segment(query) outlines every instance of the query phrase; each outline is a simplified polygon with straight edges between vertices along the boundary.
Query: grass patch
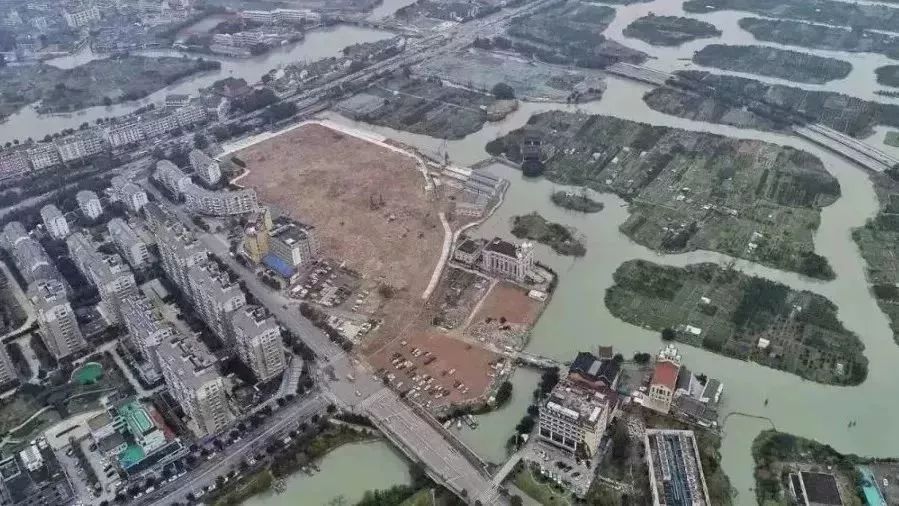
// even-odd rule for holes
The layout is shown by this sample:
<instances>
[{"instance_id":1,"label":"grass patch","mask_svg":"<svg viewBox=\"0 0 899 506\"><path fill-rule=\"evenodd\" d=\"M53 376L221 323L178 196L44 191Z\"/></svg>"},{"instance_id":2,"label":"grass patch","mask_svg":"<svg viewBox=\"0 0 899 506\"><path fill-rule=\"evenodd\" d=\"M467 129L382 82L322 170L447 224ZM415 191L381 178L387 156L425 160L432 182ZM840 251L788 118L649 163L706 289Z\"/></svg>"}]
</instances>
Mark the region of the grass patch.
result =
<instances>
[{"instance_id":1,"label":"grass patch","mask_svg":"<svg viewBox=\"0 0 899 506\"><path fill-rule=\"evenodd\" d=\"M895 147L899 147L899 131L890 131L886 133L884 141L885 144Z\"/></svg>"},{"instance_id":2,"label":"grass patch","mask_svg":"<svg viewBox=\"0 0 899 506\"><path fill-rule=\"evenodd\" d=\"M513 217L512 233L516 238L534 240L551 247L557 253L561 255L582 256L586 253L586 248L580 238L576 237L575 232L570 228L557 223L550 222L535 212L530 214Z\"/></svg>"},{"instance_id":3,"label":"grass patch","mask_svg":"<svg viewBox=\"0 0 899 506\"><path fill-rule=\"evenodd\" d=\"M434 502L432 498L432 493L431 489L425 489L421 490L411 497L408 498L399 505L401 506L434 506Z\"/></svg>"},{"instance_id":4,"label":"grass patch","mask_svg":"<svg viewBox=\"0 0 899 506\"><path fill-rule=\"evenodd\" d=\"M514 475L513 482L520 490L539 503L544 506L550 506L571 505L568 495L562 492L547 482L542 482L539 478L535 476L530 466L524 465L520 471Z\"/></svg>"},{"instance_id":5,"label":"grass patch","mask_svg":"<svg viewBox=\"0 0 899 506\"><path fill-rule=\"evenodd\" d=\"M274 479L271 473L268 469L264 469L240 479L218 496L212 504L216 506L237 506L253 496L264 493L270 490Z\"/></svg>"}]
</instances>

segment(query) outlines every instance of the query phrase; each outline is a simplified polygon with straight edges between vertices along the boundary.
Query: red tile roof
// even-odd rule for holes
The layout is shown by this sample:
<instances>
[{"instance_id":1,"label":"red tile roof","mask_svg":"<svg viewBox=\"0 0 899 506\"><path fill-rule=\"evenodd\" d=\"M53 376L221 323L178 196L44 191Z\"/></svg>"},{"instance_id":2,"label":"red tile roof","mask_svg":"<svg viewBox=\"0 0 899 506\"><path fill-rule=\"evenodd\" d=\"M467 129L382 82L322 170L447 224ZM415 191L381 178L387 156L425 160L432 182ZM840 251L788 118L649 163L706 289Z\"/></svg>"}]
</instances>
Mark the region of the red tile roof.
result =
<instances>
[{"instance_id":1,"label":"red tile roof","mask_svg":"<svg viewBox=\"0 0 899 506\"><path fill-rule=\"evenodd\" d=\"M664 385L673 391L675 388L679 370L679 366L667 361L663 361L656 364L654 369L652 381L652 385Z\"/></svg>"}]
</instances>

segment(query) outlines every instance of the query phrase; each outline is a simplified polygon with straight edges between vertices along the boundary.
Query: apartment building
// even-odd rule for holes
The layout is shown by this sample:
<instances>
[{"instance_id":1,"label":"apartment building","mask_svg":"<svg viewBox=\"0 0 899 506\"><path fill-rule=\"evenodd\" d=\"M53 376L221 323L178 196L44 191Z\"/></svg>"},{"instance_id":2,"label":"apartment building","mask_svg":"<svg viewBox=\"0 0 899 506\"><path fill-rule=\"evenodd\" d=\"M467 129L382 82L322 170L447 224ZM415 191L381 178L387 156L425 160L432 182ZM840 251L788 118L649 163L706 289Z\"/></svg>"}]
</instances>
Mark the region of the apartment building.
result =
<instances>
[{"instance_id":1,"label":"apartment building","mask_svg":"<svg viewBox=\"0 0 899 506\"><path fill-rule=\"evenodd\" d=\"M211 216L228 216L253 212L258 206L257 196L254 189L246 189L230 191L211 191L200 187L189 181L184 186L183 194L187 208L193 212Z\"/></svg>"},{"instance_id":2,"label":"apartment building","mask_svg":"<svg viewBox=\"0 0 899 506\"><path fill-rule=\"evenodd\" d=\"M61 161L65 163L77 161L84 159L97 154L104 150L102 139L92 130L84 130L65 137L61 137L54 142Z\"/></svg>"},{"instance_id":3,"label":"apartment building","mask_svg":"<svg viewBox=\"0 0 899 506\"><path fill-rule=\"evenodd\" d=\"M110 197L115 200L123 202L130 212L137 214L149 201L146 192L137 185L120 176L116 176L111 179Z\"/></svg>"},{"instance_id":4,"label":"apartment building","mask_svg":"<svg viewBox=\"0 0 899 506\"><path fill-rule=\"evenodd\" d=\"M269 25L276 23L283 23L302 24L300 23L312 24L320 22L321 17L318 13L305 9L276 9L271 11L257 10L247 10L239 12L240 17L257 23Z\"/></svg>"},{"instance_id":5,"label":"apartment building","mask_svg":"<svg viewBox=\"0 0 899 506\"><path fill-rule=\"evenodd\" d=\"M60 164L61 160L60 155L54 143L38 143L27 149L26 153L32 166L35 171L39 171Z\"/></svg>"},{"instance_id":6,"label":"apartment building","mask_svg":"<svg viewBox=\"0 0 899 506\"><path fill-rule=\"evenodd\" d=\"M149 203L145 208L155 236L163 269L166 273L168 278L186 295L191 295L188 273L193 266L203 262L208 259L208 252L183 225L168 218L155 203Z\"/></svg>"},{"instance_id":7,"label":"apartment building","mask_svg":"<svg viewBox=\"0 0 899 506\"><path fill-rule=\"evenodd\" d=\"M540 439L574 454L584 451L587 456L594 454L610 420L614 406L611 393L598 391L567 379L563 379L559 382L539 409L538 435Z\"/></svg>"},{"instance_id":8,"label":"apartment building","mask_svg":"<svg viewBox=\"0 0 899 506\"><path fill-rule=\"evenodd\" d=\"M135 120L123 123L110 125L104 128L103 135L106 140L112 148L116 148L140 142L145 138L144 132L139 122Z\"/></svg>"},{"instance_id":9,"label":"apartment building","mask_svg":"<svg viewBox=\"0 0 899 506\"><path fill-rule=\"evenodd\" d=\"M163 111L150 114L140 119L142 129L146 138L152 138L166 134L180 127L177 119L173 114Z\"/></svg>"},{"instance_id":10,"label":"apartment building","mask_svg":"<svg viewBox=\"0 0 899 506\"><path fill-rule=\"evenodd\" d=\"M176 121L180 127L187 127L207 121L208 116L205 108L194 104L191 104L175 109L173 113Z\"/></svg>"},{"instance_id":11,"label":"apartment building","mask_svg":"<svg viewBox=\"0 0 899 506\"><path fill-rule=\"evenodd\" d=\"M29 235L20 222L13 221L8 223L3 230L3 245L12 255L16 265L26 282L30 283L43 279L51 279L62 280L61 276L47 254L43 247Z\"/></svg>"},{"instance_id":12,"label":"apartment building","mask_svg":"<svg viewBox=\"0 0 899 506\"><path fill-rule=\"evenodd\" d=\"M278 376L284 371L286 363L281 336L281 329L277 323L264 307L256 306L245 306L235 311L232 317L233 326L238 355L242 361L251 369L259 382L267 381Z\"/></svg>"},{"instance_id":13,"label":"apartment building","mask_svg":"<svg viewBox=\"0 0 899 506\"><path fill-rule=\"evenodd\" d=\"M6 350L5 345L0 348L0 390L5 389L19 381L19 379L15 368Z\"/></svg>"},{"instance_id":14,"label":"apartment building","mask_svg":"<svg viewBox=\"0 0 899 506\"><path fill-rule=\"evenodd\" d=\"M279 218L275 223L269 241L269 252L285 262L291 267L297 267L314 261L320 253L320 244L315 234L313 226L303 224L287 219Z\"/></svg>"},{"instance_id":15,"label":"apartment building","mask_svg":"<svg viewBox=\"0 0 899 506\"><path fill-rule=\"evenodd\" d=\"M45 228L50 235L56 239L64 239L69 235L70 231L66 218L60 210L53 204L47 204L41 208L40 214Z\"/></svg>"},{"instance_id":16,"label":"apartment building","mask_svg":"<svg viewBox=\"0 0 899 506\"><path fill-rule=\"evenodd\" d=\"M222 174L218 162L214 160L198 149L194 149L189 154L189 162L192 168L199 178L208 185L215 185L221 178Z\"/></svg>"},{"instance_id":17,"label":"apartment building","mask_svg":"<svg viewBox=\"0 0 899 506\"><path fill-rule=\"evenodd\" d=\"M146 244L126 221L120 218L113 218L108 222L107 227L111 238L130 266L135 269L139 269L146 266L151 260L149 251Z\"/></svg>"},{"instance_id":18,"label":"apartment building","mask_svg":"<svg viewBox=\"0 0 899 506\"><path fill-rule=\"evenodd\" d=\"M2 181L19 177L30 171L29 159L25 150L19 149L14 150L8 150L0 153L0 181Z\"/></svg>"},{"instance_id":19,"label":"apartment building","mask_svg":"<svg viewBox=\"0 0 899 506\"><path fill-rule=\"evenodd\" d=\"M43 341L50 352L56 359L62 359L85 349L87 344L78 325L75 314L66 296L65 286L58 279L38 280L29 288L29 296L36 310L38 323Z\"/></svg>"},{"instance_id":20,"label":"apartment building","mask_svg":"<svg viewBox=\"0 0 899 506\"><path fill-rule=\"evenodd\" d=\"M533 244L529 242L524 242L519 245L515 245L499 238L495 238L482 249L482 268L487 274L503 277L522 284L534 269Z\"/></svg>"},{"instance_id":21,"label":"apartment building","mask_svg":"<svg viewBox=\"0 0 899 506\"><path fill-rule=\"evenodd\" d=\"M223 378L215 366L216 360L202 344L191 338L180 339L168 339L161 342L157 349L158 360L169 392L190 419L198 437L215 434L224 429L233 418L228 406Z\"/></svg>"},{"instance_id":22,"label":"apartment building","mask_svg":"<svg viewBox=\"0 0 899 506\"><path fill-rule=\"evenodd\" d=\"M65 21L68 26L73 29L78 29L89 25L95 21L100 21L100 16L99 9L94 5L87 3L83 3L73 2L64 8L62 13Z\"/></svg>"},{"instance_id":23,"label":"apartment building","mask_svg":"<svg viewBox=\"0 0 899 506\"><path fill-rule=\"evenodd\" d=\"M177 197L182 196L187 190L189 186L193 185L189 177L174 164L167 160L159 160L156 165L155 178L166 188Z\"/></svg>"},{"instance_id":24,"label":"apartment building","mask_svg":"<svg viewBox=\"0 0 899 506\"><path fill-rule=\"evenodd\" d=\"M120 308L122 300L137 293L137 288L133 273L118 254L110 255L105 255L97 251L89 239L83 233L75 232L66 241L70 255L83 275L97 288L101 298L101 304L99 308L109 322L121 322Z\"/></svg>"},{"instance_id":25,"label":"apartment building","mask_svg":"<svg viewBox=\"0 0 899 506\"><path fill-rule=\"evenodd\" d=\"M194 308L203 320L226 345L234 345L234 336L231 319L231 313L246 304L245 294L240 286L234 281L212 261L192 265L188 272L189 290Z\"/></svg>"},{"instance_id":26,"label":"apartment building","mask_svg":"<svg viewBox=\"0 0 899 506\"><path fill-rule=\"evenodd\" d=\"M81 190L76 195L76 200L83 215L91 219L97 219L102 215L103 211L101 202L97 194L92 191L86 190Z\"/></svg>"},{"instance_id":27,"label":"apartment building","mask_svg":"<svg viewBox=\"0 0 899 506\"><path fill-rule=\"evenodd\" d=\"M157 375L160 370L159 357L156 351L162 342L173 337L174 333L149 300L140 293L124 298L121 305L122 320L128 332L128 338L132 348L139 351L146 364L146 368L156 372Z\"/></svg>"}]
</instances>

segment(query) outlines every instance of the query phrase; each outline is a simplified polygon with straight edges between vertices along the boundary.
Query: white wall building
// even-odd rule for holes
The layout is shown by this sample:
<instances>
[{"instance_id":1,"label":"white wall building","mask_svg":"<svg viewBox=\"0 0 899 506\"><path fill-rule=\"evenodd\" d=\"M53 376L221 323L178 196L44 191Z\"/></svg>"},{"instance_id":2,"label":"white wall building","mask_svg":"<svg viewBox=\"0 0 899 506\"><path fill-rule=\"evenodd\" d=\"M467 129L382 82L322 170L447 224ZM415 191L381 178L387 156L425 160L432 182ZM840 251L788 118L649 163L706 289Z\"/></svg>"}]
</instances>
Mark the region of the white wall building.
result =
<instances>
[{"instance_id":1,"label":"white wall building","mask_svg":"<svg viewBox=\"0 0 899 506\"><path fill-rule=\"evenodd\" d=\"M35 171L43 170L61 163L60 155L54 143L38 143L27 150L27 154L32 166Z\"/></svg>"},{"instance_id":2,"label":"white wall building","mask_svg":"<svg viewBox=\"0 0 899 506\"><path fill-rule=\"evenodd\" d=\"M526 278L533 270L534 265L533 250L533 243L525 242L517 246L511 243L495 238L482 250L482 269L489 274L504 277L520 283L524 282Z\"/></svg>"},{"instance_id":3,"label":"white wall building","mask_svg":"<svg viewBox=\"0 0 899 506\"><path fill-rule=\"evenodd\" d=\"M239 358L253 371L258 381L267 381L281 374L284 370L286 363L281 336L281 331L279 326L263 307L255 306L246 306L236 311L233 315L232 320Z\"/></svg>"},{"instance_id":4,"label":"white wall building","mask_svg":"<svg viewBox=\"0 0 899 506\"><path fill-rule=\"evenodd\" d=\"M41 208L40 214L44 225L48 233L55 239L64 239L69 235L70 231L68 224L64 215L54 204L47 204Z\"/></svg>"},{"instance_id":5,"label":"white wall building","mask_svg":"<svg viewBox=\"0 0 899 506\"><path fill-rule=\"evenodd\" d=\"M208 185L215 185L221 178L222 173L218 162L214 160L198 149L194 149L189 154L189 161L192 168L201 180Z\"/></svg>"},{"instance_id":6,"label":"white wall building","mask_svg":"<svg viewBox=\"0 0 899 506\"><path fill-rule=\"evenodd\" d=\"M65 163L82 160L99 153L103 151L103 144L101 138L91 130L84 130L56 140L55 144L60 157L61 161Z\"/></svg>"},{"instance_id":7,"label":"white wall building","mask_svg":"<svg viewBox=\"0 0 899 506\"><path fill-rule=\"evenodd\" d=\"M540 439L575 454L579 448L592 456L595 452L611 417L611 412L614 408L605 394L563 379L554 388L547 400L540 406L539 415L538 435Z\"/></svg>"},{"instance_id":8,"label":"white wall building","mask_svg":"<svg viewBox=\"0 0 899 506\"><path fill-rule=\"evenodd\" d=\"M147 265L151 260L149 251L147 245L127 222L120 218L112 218L107 225L110 236L117 247L131 267L135 269L139 269Z\"/></svg>"},{"instance_id":9,"label":"white wall building","mask_svg":"<svg viewBox=\"0 0 899 506\"><path fill-rule=\"evenodd\" d=\"M188 181L183 192L188 209L197 213L213 216L225 216L248 213L254 211L258 208L258 203L255 190L251 189L246 189L231 191L212 191L202 188Z\"/></svg>"},{"instance_id":10,"label":"white wall building","mask_svg":"<svg viewBox=\"0 0 899 506\"><path fill-rule=\"evenodd\" d=\"M145 138L144 132L140 124L136 121L130 121L125 123L110 125L105 128L103 132L104 137L111 147L115 148L139 142Z\"/></svg>"},{"instance_id":11,"label":"white wall building","mask_svg":"<svg viewBox=\"0 0 899 506\"><path fill-rule=\"evenodd\" d=\"M67 357L84 349L87 345L79 327L73 310L66 297L65 288L60 280L51 279L38 281L31 286L29 294L37 313L37 318L43 341L52 355L57 359Z\"/></svg>"},{"instance_id":12,"label":"white wall building","mask_svg":"<svg viewBox=\"0 0 899 506\"><path fill-rule=\"evenodd\" d=\"M95 219L101 216L103 212L102 204L97 194L92 191L83 190L76 193L76 200L82 213L87 217L91 219Z\"/></svg>"},{"instance_id":13,"label":"white wall building","mask_svg":"<svg viewBox=\"0 0 899 506\"><path fill-rule=\"evenodd\" d=\"M189 186L194 186L189 177L175 165L171 162L167 160L161 160L157 162L155 176L158 181L177 197L182 196L187 191Z\"/></svg>"}]
</instances>

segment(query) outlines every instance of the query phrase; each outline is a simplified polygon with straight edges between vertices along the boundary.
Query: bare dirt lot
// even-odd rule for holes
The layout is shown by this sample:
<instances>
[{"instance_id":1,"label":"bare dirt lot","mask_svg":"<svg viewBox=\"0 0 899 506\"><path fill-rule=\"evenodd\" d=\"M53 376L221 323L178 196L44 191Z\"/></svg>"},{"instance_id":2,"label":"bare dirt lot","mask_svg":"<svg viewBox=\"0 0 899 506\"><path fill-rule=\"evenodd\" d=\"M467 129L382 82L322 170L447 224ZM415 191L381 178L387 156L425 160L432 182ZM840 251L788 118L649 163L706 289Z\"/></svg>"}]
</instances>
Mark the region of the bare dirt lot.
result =
<instances>
[{"instance_id":1,"label":"bare dirt lot","mask_svg":"<svg viewBox=\"0 0 899 506\"><path fill-rule=\"evenodd\" d=\"M529 297L527 291L510 283L501 282L496 284L484 300L465 332L469 336L477 339L482 342L489 342L500 347L509 346L519 350L525 344L528 333L541 313L544 303L540 302Z\"/></svg>"},{"instance_id":2,"label":"bare dirt lot","mask_svg":"<svg viewBox=\"0 0 899 506\"><path fill-rule=\"evenodd\" d=\"M251 172L240 182L257 190L260 200L276 206L299 221L314 225L324 251L330 257L347 262L347 267L360 273L366 287L390 286L394 289L380 311L393 315L393 310L416 313L421 309L420 297L439 258L443 237L443 229L438 216L440 204L429 199L424 189L425 182L415 160L377 145L319 125L306 125L237 152L236 156L246 163ZM406 318L392 318L385 321L381 332L398 330L390 324Z\"/></svg>"},{"instance_id":3,"label":"bare dirt lot","mask_svg":"<svg viewBox=\"0 0 899 506\"><path fill-rule=\"evenodd\" d=\"M436 331L419 333L404 342L397 340L370 357L373 367L384 370L385 375L391 373L396 377L390 382L403 392L417 387L406 395L432 410L452 404L464 404L481 398L489 389L493 381L494 365L501 357L478 346L447 336ZM392 362L398 357L397 353L413 365L398 368ZM427 378L433 378L429 384Z\"/></svg>"}]
</instances>

